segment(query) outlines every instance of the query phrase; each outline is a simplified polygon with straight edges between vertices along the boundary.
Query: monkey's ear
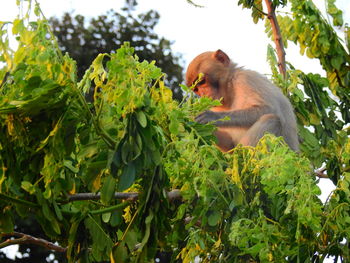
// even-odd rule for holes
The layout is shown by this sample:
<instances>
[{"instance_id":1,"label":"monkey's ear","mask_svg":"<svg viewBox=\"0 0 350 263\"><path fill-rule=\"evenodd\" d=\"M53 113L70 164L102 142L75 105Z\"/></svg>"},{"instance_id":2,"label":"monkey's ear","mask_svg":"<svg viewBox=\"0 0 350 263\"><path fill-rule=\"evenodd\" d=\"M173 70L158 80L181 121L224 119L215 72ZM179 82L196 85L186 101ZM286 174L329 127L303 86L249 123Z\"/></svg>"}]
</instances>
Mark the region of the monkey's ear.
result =
<instances>
[{"instance_id":1,"label":"monkey's ear","mask_svg":"<svg viewBox=\"0 0 350 263\"><path fill-rule=\"evenodd\" d=\"M228 66L230 63L230 59L227 54L222 51L223 50L218 49L218 50L214 52L213 57L220 62L226 66Z\"/></svg>"}]
</instances>

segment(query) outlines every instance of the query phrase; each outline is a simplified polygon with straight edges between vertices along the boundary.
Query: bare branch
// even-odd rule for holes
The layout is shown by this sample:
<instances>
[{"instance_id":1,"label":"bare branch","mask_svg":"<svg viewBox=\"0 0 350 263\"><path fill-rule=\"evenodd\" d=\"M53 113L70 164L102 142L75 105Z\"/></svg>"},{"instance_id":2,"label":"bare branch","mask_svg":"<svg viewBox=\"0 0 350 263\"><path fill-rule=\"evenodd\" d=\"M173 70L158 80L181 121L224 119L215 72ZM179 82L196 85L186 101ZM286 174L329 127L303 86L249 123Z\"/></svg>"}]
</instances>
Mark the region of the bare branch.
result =
<instances>
[{"instance_id":1,"label":"bare branch","mask_svg":"<svg viewBox=\"0 0 350 263\"><path fill-rule=\"evenodd\" d=\"M11 245L20 244L18 245L25 244L32 244L44 247L50 250L56 251L62 253L66 253L67 248L62 247L46 240L39 238L34 237L30 235L18 232L12 232L8 233L1 233L0 238L7 237L18 237L16 238L9 238L3 242L0 243L0 249ZM80 201L85 200L99 200L101 197L100 193L94 194L96 193L77 193L79 194L69 195L68 198L68 202ZM134 192L126 193L122 193L118 192L114 194L114 199L121 199L131 201L135 201L138 199L139 193ZM170 202L182 198L180 190L175 189L167 193L167 197ZM98 210L94 213L102 213L102 210ZM118 205L126 205L126 203Z\"/></svg>"},{"instance_id":2,"label":"bare branch","mask_svg":"<svg viewBox=\"0 0 350 263\"><path fill-rule=\"evenodd\" d=\"M70 195L68 197L68 202L80 201L87 200L98 200L101 198L101 194L99 193L80 193L76 194ZM134 192L126 193L122 193L118 192L114 194L114 199L119 199L135 201L138 197L138 193Z\"/></svg>"},{"instance_id":3,"label":"bare branch","mask_svg":"<svg viewBox=\"0 0 350 263\"><path fill-rule=\"evenodd\" d=\"M8 233L4 233L0 234L0 237L7 237L5 236L12 237L20 237L16 239L8 239L0 244L0 248L3 248L12 245L17 244L21 245L22 244L32 244L44 247L50 250L56 251L61 253L65 253L67 250L67 248L64 248L46 240L39 238L33 237L33 236L22 233L16 232L12 232Z\"/></svg>"},{"instance_id":4,"label":"bare branch","mask_svg":"<svg viewBox=\"0 0 350 263\"><path fill-rule=\"evenodd\" d=\"M85 200L98 200L102 197L100 193L79 193L77 194L69 195L68 198L68 202L80 201ZM135 201L138 199L139 193L135 192L131 192L127 193L116 192L114 195L114 199L121 199L131 201ZM167 192L167 197L169 201L173 201L177 199L181 199L181 195L180 190L175 189L169 192Z\"/></svg>"},{"instance_id":5,"label":"bare branch","mask_svg":"<svg viewBox=\"0 0 350 263\"><path fill-rule=\"evenodd\" d=\"M273 34L274 42L275 42L278 59L278 65L280 73L285 79L286 75L286 70L285 53L282 36L281 35L280 29L275 12L275 8L271 0L265 0L266 6L267 6L268 14L267 16L270 21Z\"/></svg>"},{"instance_id":6,"label":"bare branch","mask_svg":"<svg viewBox=\"0 0 350 263\"><path fill-rule=\"evenodd\" d=\"M328 169L324 168L321 168L323 169L317 170L315 171L315 175L320 178L322 178L329 179L328 175L323 173Z\"/></svg>"}]
</instances>

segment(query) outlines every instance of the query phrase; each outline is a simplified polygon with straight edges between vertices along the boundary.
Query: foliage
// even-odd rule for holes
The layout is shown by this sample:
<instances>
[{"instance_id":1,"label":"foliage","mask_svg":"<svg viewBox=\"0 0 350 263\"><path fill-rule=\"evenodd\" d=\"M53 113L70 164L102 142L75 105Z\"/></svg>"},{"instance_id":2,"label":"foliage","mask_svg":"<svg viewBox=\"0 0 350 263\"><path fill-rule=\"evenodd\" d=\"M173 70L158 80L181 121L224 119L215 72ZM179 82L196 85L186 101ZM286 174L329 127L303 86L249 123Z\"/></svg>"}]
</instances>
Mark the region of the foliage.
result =
<instances>
[{"instance_id":1,"label":"foliage","mask_svg":"<svg viewBox=\"0 0 350 263\"><path fill-rule=\"evenodd\" d=\"M125 7L120 11L116 12L112 10L87 22L85 17L81 15L73 16L66 12L61 19L53 17L49 20L54 34L57 38L60 47L63 52L68 52L71 57L77 62L78 73L78 77L81 78L99 53L109 53L121 47L124 42L129 42L131 46L135 48L135 52L141 61L145 60L150 61L155 60L157 65L166 73L165 84L169 86L173 90L174 98L182 100L182 93L179 84L183 81L183 70L179 63L181 58L179 54L174 54L171 49L171 41L157 35L154 30L159 20L159 13L153 10L144 13L136 14L135 10L137 3L133 2L127 3Z\"/></svg>"},{"instance_id":2,"label":"foliage","mask_svg":"<svg viewBox=\"0 0 350 263\"><path fill-rule=\"evenodd\" d=\"M300 135L303 139L302 150L313 163L316 168L326 164L329 176L336 185L343 171L348 171L342 167L341 157L334 153L342 150L350 133L348 126L350 119L350 99L349 94L350 64L349 45L347 41L345 47L335 29L330 22L327 22L312 1L290 0L291 8L290 12L279 15L278 19L285 47L289 41L299 45L301 55L305 54L310 58L317 58L325 71L326 77L311 73L305 73L295 68L289 63L288 78L284 81L276 70L276 59L273 49L269 47L268 55L272 69L274 81L288 93L293 104L298 118ZM341 10L337 9L334 0L327 0L327 11L330 16L335 27L343 28L346 40L349 31L348 26L343 20ZM263 7L261 1L238 1L245 7L252 8L253 21L257 21L264 17L264 13L257 11L255 6ZM273 1L275 8L286 5L286 1ZM271 36L271 28L266 20L266 31Z\"/></svg>"},{"instance_id":3,"label":"foliage","mask_svg":"<svg viewBox=\"0 0 350 263\"><path fill-rule=\"evenodd\" d=\"M194 262L195 258L204 262L321 262L328 256L340 258L345 262L349 261L350 157L350 141L345 120L332 113L341 107L342 101L333 97L346 92L340 84L332 83L333 96L326 92L331 85L329 79L299 71L290 66L288 80L283 80L276 73L273 78L289 93L296 109L303 142L301 153L292 152L281 139L266 134L257 147L237 147L231 153L223 154L214 145L213 126L199 124L193 121L194 116L216 103L206 98L196 99L190 97L180 103L173 100L171 91L164 86L164 75L154 62L141 61L128 42L111 54L99 54L85 73L82 79L78 79L75 61L61 52L37 4L34 9L37 19L32 21L28 13L10 23L1 22L0 117L0 248L7 245L7 237L11 235L20 221L29 219L43 230L46 239L66 248L66 256L69 262L153 262L157 251L170 252L171 261ZM338 186L324 205L317 197L320 193L312 169L324 162L327 166L327 171ZM78 193L100 193L100 199L74 201L70 198ZM138 192L138 200L120 200L113 195L117 192ZM9 25L18 42L18 50L12 51L9 46ZM180 189L182 198L178 200L169 199L167 193L174 189ZM270 48L269 57L273 72L277 72L274 54ZM86 102L84 95L93 86L93 103ZM335 40L331 40L330 50L339 43ZM314 134L304 127L315 127ZM343 103L344 109L350 105Z\"/></svg>"}]
</instances>

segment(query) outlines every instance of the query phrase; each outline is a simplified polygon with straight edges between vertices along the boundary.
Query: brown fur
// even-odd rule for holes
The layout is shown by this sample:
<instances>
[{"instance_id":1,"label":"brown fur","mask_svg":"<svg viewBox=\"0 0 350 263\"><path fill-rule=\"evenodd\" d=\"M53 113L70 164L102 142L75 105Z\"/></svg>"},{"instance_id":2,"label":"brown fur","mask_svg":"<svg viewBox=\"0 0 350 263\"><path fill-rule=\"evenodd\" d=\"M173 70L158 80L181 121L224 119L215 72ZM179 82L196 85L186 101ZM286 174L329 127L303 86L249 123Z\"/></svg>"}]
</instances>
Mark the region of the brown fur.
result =
<instances>
[{"instance_id":1,"label":"brown fur","mask_svg":"<svg viewBox=\"0 0 350 263\"><path fill-rule=\"evenodd\" d=\"M197 95L210 97L214 99L221 99L222 105L205 112L197 116L196 120L201 123L213 122L217 125L218 129L215 134L218 139L218 147L223 151L227 151L239 144L255 146L260 138L267 132L283 137L292 150L298 151L298 142L296 124L295 118L291 104L281 91L263 76L256 72L239 68L230 59L223 51L218 50L214 52L206 52L199 55L189 64L186 75L186 82L187 86L191 86L196 83L198 84L192 88ZM226 116L230 116L230 120L219 121ZM204 75L200 81L199 78L200 73Z\"/></svg>"}]
</instances>

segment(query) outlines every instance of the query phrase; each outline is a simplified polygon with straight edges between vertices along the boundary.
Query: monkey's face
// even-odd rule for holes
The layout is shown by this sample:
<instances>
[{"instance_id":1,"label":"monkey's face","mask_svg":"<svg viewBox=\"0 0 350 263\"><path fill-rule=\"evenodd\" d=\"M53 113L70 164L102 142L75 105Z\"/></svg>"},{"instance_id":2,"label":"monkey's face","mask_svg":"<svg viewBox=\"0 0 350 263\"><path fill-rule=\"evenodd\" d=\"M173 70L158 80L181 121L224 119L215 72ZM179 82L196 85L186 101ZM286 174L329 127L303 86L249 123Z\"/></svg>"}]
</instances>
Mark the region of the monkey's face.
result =
<instances>
[{"instance_id":1,"label":"monkey's face","mask_svg":"<svg viewBox=\"0 0 350 263\"><path fill-rule=\"evenodd\" d=\"M219 100L223 95L223 90L222 86L226 86L226 78L228 67L230 60L227 55L220 50L214 52L206 52L201 54L194 59L189 65L186 74L186 83L188 87L193 86L193 91L199 96L210 97L210 98Z\"/></svg>"},{"instance_id":2,"label":"monkey's face","mask_svg":"<svg viewBox=\"0 0 350 263\"><path fill-rule=\"evenodd\" d=\"M216 95L217 94L216 89L210 82L209 76L202 73L200 73L196 79L193 84L194 85L193 88L194 93L201 97L209 97L215 99Z\"/></svg>"}]
</instances>

